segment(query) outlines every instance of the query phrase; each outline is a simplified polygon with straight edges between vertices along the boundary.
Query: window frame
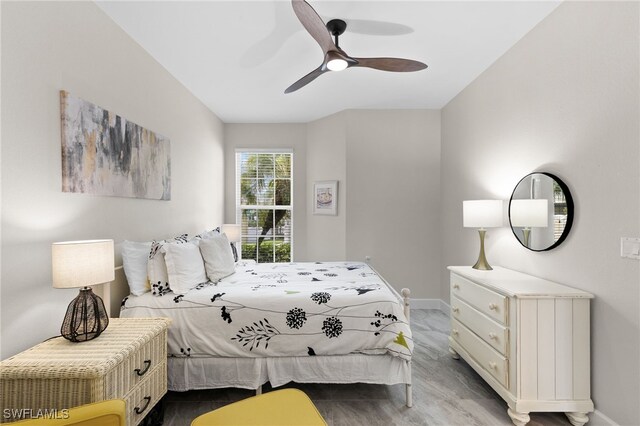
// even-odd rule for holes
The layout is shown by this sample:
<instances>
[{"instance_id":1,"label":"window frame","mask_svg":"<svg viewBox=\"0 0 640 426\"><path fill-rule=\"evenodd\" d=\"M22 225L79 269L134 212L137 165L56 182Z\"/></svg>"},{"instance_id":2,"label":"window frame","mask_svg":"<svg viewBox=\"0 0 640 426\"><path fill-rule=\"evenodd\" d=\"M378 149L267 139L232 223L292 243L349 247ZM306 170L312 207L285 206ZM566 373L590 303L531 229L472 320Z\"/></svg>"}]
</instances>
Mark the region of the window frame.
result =
<instances>
[{"instance_id":1,"label":"window frame","mask_svg":"<svg viewBox=\"0 0 640 426\"><path fill-rule=\"evenodd\" d=\"M294 217L293 213L294 201L294 151L293 149L235 148L235 197L236 223L241 225L241 233L239 245L240 255L242 252L242 243L248 235L242 234L242 210L267 210L271 211L278 210L283 210L290 211L290 258L289 262L294 262ZM242 178L241 167L239 159L242 154L269 154L273 155L282 154L290 154L290 176L289 178L291 186L290 193L290 202L288 206L280 205L245 205L241 204L241 192ZM275 249L272 258L272 263L275 263ZM274 233L271 237L272 241L276 236ZM258 264L260 259L255 259ZM274 180L277 179L274 175Z\"/></svg>"}]
</instances>

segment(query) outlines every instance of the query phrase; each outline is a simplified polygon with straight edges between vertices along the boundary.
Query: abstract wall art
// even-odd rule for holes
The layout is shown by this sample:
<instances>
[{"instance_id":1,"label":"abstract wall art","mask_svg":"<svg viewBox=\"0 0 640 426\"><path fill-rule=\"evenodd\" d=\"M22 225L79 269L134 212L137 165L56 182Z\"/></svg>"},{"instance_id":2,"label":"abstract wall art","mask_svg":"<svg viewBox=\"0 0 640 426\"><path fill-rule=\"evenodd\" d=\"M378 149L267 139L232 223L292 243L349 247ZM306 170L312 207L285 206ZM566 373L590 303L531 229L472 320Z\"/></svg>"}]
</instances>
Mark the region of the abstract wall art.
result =
<instances>
[{"instance_id":1,"label":"abstract wall art","mask_svg":"<svg viewBox=\"0 0 640 426\"><path fill-rule=\"evenodd\" d=\"M170 200L171 190L170 157L170 143L169 139L89 102L73 96L65 91L60 91L61 111L62 155L62 192L74 192L110 196L166 200Z\"/></svg>"}]
</instances>

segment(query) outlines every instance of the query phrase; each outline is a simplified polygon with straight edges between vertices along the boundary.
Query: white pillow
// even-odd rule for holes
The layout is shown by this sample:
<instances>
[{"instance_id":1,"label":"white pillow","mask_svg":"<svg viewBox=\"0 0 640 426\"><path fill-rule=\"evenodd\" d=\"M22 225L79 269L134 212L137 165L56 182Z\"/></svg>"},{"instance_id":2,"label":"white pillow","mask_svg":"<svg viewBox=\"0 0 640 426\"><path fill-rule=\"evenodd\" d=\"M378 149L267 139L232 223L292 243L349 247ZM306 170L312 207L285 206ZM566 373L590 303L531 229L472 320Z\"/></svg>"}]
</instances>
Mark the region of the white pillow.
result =
<instances>
[{"instance_id":1,"label":"white pillow","mask_svg":"<svg viewBox=\"0 0 640 426\"><path fill-rule=\"evenodd\" d=\"M147 267L148 278L151 285L152 294L155 296L162 296L171 291L170 283L165 262L165 256L162 250L163 246L167 244L185 244L188 240L188 234L182 234L171 239L157 241L153 241L151 245Z\"/></svg>"},{"instance_id":2,"label":"white pillow","mask_svg":"<svg viewBox=\"0 0 640 426\"><path fill-rule=\"evenodd\" d=\"M166 244L162 247L165 257L165 261L172 292L179 295L184 295L190 290L200 284L207 282L207 277L205 271L204 263L198 247L198 242L194 241L186 244Z\"/></svg>"},{"instance_id":3,"label":"white pillow","mask_svg":"<svg viewBox=\"0 0 640 426\"><path fill-rule=\"evenodd\" d=\"M235 272L235 264L233 255L230 244L225 234L223 234L217 237L201 240L199 244L200 251L204 260L206 274L209 280L215 283Z\"/></svg>"},{"instance_id":4,"label":"white pillow","mask_svg":"<svg viewBox=\"0 0 640 426\"><path fill-rule=\"evenodd\" d=\"M139 296L151 290L147 275L147 264L152 242L135 242L125 240L122 245L122 253L123 267L127 280L130 289L130 293L136 296Z\"/></svg>"}]
</instances>

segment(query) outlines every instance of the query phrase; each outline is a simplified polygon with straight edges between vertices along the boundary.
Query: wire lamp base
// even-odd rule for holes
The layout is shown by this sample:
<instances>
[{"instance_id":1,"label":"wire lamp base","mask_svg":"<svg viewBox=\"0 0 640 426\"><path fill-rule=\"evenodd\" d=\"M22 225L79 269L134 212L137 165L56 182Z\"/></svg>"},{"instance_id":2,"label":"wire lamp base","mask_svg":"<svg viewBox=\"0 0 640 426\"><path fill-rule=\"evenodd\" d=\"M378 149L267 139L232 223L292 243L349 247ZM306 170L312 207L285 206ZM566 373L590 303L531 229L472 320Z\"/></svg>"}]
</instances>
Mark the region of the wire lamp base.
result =
<instances>
[{"instance_id":1,"label":"wire lamp base","mask_svg":"<svg viewBox=\"0 0 640 426\"><path fill-rule=\"evenodd\" d=\"M97 337L107 328L109 321L108 316L103 302L101 298L93 293L92 289L88 287L84 287L80 291L79 295L70 303L67 309L61 329L61 335L68 340L75 342L89 341Z\"/></svg>"}]
</instances>

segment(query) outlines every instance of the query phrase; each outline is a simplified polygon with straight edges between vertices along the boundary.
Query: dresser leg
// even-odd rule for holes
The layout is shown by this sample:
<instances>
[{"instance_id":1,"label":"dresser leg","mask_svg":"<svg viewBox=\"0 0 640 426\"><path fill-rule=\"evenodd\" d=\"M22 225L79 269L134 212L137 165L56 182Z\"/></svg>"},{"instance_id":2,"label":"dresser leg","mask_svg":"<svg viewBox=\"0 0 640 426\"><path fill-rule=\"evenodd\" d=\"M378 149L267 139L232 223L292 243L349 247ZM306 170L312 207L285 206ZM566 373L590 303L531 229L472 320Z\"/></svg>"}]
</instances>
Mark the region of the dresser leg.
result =
<instances>
[{"instance_id":1,"label":"dresser leg","mask_svg":"<svg viewBox=\"0 0 640 426\"><path fill-rule=\"evenodd\" d=\"M449 346L449 351L453 359L459 360L458 359L460 358L458 353L453 349L450 347Z\"/></svg>"},{"instance_id":2,"label":"dresser leg","mask_svg":"<svg viewBox=\"0 0 640 426\"><path fill-rule=\"evenodd\" d=\"M512 421L515 426L523 426L527 424L530 420L530 417L528 413L523 413L512 411L511 408L508 408L507 412Z\"/></svg>"},{"instance_id":3,"label":"dresser leg","mask_svg":"<svg viewBox=\"0 0 640 426\"><path fill-rule=\"evenodd\" d=\"M587 423L589 419L586 413L576 412L567 412L565 414L573 426L582 426Z\"/></svg>"}]
</instances>

